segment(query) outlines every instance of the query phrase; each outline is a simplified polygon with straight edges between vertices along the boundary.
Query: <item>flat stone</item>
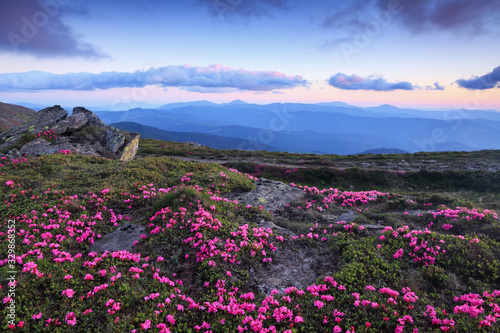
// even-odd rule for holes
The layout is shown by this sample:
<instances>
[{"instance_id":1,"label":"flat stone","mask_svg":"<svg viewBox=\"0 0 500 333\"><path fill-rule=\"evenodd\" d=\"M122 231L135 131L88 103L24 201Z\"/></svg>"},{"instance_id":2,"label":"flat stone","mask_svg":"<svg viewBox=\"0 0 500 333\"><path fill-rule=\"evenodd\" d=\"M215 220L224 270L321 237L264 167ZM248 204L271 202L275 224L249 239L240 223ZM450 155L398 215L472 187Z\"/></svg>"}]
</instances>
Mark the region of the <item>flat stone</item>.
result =
<instances>
[{"instance_id":1,"label":"flat stone","mask_svg":"<svg viewBox=\"0 0 500 333\"><path fill-rule=\"evenodd\" d=\"M356 213L353 211L349 211L349 212L341 214L335 221L335 222L342 221L347 222L345 223L350 223L354 221L356 217Z\"/></svg>"},{"instance_id":2,"label":"flat stone","mask_svg":"<svg viewBox=\"0 0 500 333\"><path fill-rule=\"evenodd\" d=\"M269 221L263 221L263 220L257 225L260 227L267 228L276 229L276 232L281 235L293 236L297 235L296 234L289 230L278 226L274 223Z\"/></svg>"},{"instance_id":3,"label":"flat stone","mask_svg":"<svg viewBox=\"0 0 500 333\"><path fill-rule=\"evenodd\" d=\"M276 212L280 208L294 201L298 200L304 196L304 191L298 188L295 188L282 182L271 180L264 178L260 178L255 183L255 189L251 191L243 193L231 193L226 196L231 199L236 199L240 202L246 205L258 206L260 205L264 207L264 209L272 213Z\"/></svg>"},{"instance_id":4,"label":"flat stone","mask_svg":"<svg viewBox=\"0 0 500 333\"><path fill-rule=\"evenodd\" d=\"M126 223L114 231L110 233L103 236L92 244L88 249L92 252L103 252L107 250L111 252L127 250L126 251L132 252L134 241L140 240L140 236L146 233L146 226L138 225L130 223Z\"/></svg>"}]
</instances>

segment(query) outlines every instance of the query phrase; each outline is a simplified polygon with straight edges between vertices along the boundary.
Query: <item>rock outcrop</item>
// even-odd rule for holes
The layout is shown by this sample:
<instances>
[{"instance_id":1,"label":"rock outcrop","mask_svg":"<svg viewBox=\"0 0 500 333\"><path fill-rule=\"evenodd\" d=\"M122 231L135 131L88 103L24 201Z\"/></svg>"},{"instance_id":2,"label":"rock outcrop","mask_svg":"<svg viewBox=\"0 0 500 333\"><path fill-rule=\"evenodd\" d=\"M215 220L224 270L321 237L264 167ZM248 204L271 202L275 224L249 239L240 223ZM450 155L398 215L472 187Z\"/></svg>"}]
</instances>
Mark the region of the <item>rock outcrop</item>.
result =
<instances>
[{"instance_id":1,"label":"rock outcrop","mask_svg":"<svg viewBox=\"0 0 500 333\"><path fill-rule=\"evenodd\" d=\"M74 108L72 115L68 117L68 112L56 104L55 106L38 111L30 121L8 131L0 134L0 156L6 156L10 158L18 158L24 156L37 156L54 153L63 150L70 150L75 154L100 156L127 161L132 160L137 151L139 140L139 133L126 133L105 124L93 112L82 107Z\"/></svg>"}]
</instances>

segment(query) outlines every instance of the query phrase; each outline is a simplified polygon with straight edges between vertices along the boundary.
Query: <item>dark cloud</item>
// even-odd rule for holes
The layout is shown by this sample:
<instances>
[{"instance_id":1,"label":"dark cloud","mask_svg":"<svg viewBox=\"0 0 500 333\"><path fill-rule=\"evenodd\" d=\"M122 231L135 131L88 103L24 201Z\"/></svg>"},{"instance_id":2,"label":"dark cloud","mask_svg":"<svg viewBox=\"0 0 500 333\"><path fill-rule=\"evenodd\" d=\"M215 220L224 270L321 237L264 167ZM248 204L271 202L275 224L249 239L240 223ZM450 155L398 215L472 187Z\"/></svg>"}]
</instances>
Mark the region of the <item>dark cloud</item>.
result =
<instances>
[{"instance_id":1,"label":"dark cloud","mask_svg":"<svg viewBox=\"0 0 500 333\"><path fill-rule=\"evenodd\" d=\"M398 82L389 82L384 79L380 77L376 77L370 76L365 78L355 75L347 75L342 73L338 73L332 76L331 76L328 82L331 86L341 89L346 90L367 90L382 91L405 90L413 90L419 87L414 86L409 82L404 81Z\"/></svg>"},{"instance_id":2,"label":"dark cloud","mask_svg":"<svg viewBox=\"0 0 500 333\"><path fill-rule=\"evenodd\" d=\"M493 71L482 76L478 77L477 76L467 80L465 79L460 79L455 82L461 87L471 90L480 90L489 89L497 87L500 87L500 65L493 70Z\"/></svg>"},{"instance_id":3,"label":"dark cloud","mask_svg":"<svg viewBox=\"0 0 500 333\"><path fill-rule=\"evenodd\" d=\"M321 20L321 25L326 28L330 28L337 31L342 36L337 36L337 40L344 38L346 33L352 36L358 33L363 33L369 30L380 29L390 24L397 22L406 29L414 33L420 33L433 30L450 31L459 35L473 36L498 27L496 23L500 18L500 0L479 0L475 1L465 0L360 0L348 3L347 8L344 2L340 2Z\"/></svg>"},{"instance_id":4,"label":"dark cloud","mask_svg":"<svg viewBox=\"0 0 500 333\"><path fill-rule=\"evenodd\" d=\"M64 22L63 17L67 15L83 15L85 11L76 7L72 8L66 6L67 0L0 0L0 50L10 52L29 54L39 57L51 57L58 56L71 57L102 58L107 56L95 46L85 42L73 29Z\"/></svg>"},{"instance_id":5,"label":"dark cloud","mask_svg":"<svg viewBox=\"0 0 500 333\"><path fill-rule=\"evenodd\" d=\"M169 66L131 72L103 72L98 74L81 72L77 73L59 74L37 71L33 71L21 73L8 73L0 74L0 91L66 90L72 90L89 91L99 89L105 89L129 87L143 87L149 85L155 85L163 87L177 87L194 89L207 91L216 90L223 92L230 88L242 90L257 91L271 91L277 89L287 89L310 84L300 76L287 76L283 73L267 71L249 71L242 69L237 70L219 65L213 65L206 67L194 67L187 66Z\"/></svg>"},{"instance_id":6,"label":"dark cloud","mask_svg":"<svg viewBox=\"0 0 500 333\"><path fill-rule=\"evenodd\" d=\"M196 0L197 2L206 6L209 10L211 15L223 19L227 16L238 16L248 18L248 17L269 15L271 10L276 9L287 9L289 0Z\"/></svg>"},{"instance_id":7,"label":"dark cloud","mask_svg":"<svg viewBox=\"0 0 500 333\"><path fill-rule=\"evenodd\" d=\"M414 1L407 0L401 1L403 10L396 16L402 24L414 32L418 32L432 29L449 30L459 32L477 33L488 29L487 27L493 19L499 17L500 3L498 0L479 0L475 1L465 0L424 0ZM387 9L388 0L379 0L378 3L380 10Z\"/></svg>"}]
</instances>

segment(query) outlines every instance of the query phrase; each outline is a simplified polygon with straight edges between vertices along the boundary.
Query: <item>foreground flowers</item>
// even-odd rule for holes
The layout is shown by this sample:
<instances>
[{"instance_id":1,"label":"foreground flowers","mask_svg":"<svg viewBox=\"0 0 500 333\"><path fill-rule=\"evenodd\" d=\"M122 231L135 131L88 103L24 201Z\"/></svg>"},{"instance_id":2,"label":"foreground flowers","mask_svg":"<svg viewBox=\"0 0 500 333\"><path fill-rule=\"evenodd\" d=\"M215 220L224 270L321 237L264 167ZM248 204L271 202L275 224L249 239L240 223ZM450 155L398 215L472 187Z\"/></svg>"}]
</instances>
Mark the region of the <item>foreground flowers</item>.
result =
<instances>
[{"instance_id":1,"label":"foreground flowers","mask_svg":"<svg viewBox=\"0 0 500 333\"><path fill-rule=\"evenodd\" d=\"M304 235L293 237L277 235L271 229L260 228L248 221L257 207L247 207L195 185L163 188L152 183L138 184L136 191L118 193L108 187L82 197L47 189L38 191L13 186L14 181L3 188L9 191L5 210L16 222L16 254L14 259L18 271L15 298L7 295L10 286L2 282L2 314L7 314L7 306L13 298L19 305L15 324L2 321L2 328L29 332L38 331L107 330L129 332L153 331L168 332L365 332L469 331L495 329L500 312L500 291L490 287L451 295L445 293L437 302L420 288L389 275L407 271L418 271L436 284L441 280L439 267L459 267L464 280L470 278L492 286L498 283L497 270L487 240L481 237L457 236L434 233L431 229L414 230L407 226L386 228L380 237L361 237L362 228L355 223L314 224ZM271 289L262 293L247 283L255 270L263 272L275 262L276 253L285 245L292 248L325 246L331 253L338 253L339 264L332 273L322 275L314 284ZM381 192L358 192L302 187L307 195L323 195L326 201L314 202L309 196L303 206L306 210L320 207L322 213L336 206L363 207L389 195ZM147 234L137 240L136 252L123 251L89 252L88 248L99 238L130 220L147 226ZM439 214L443 208L430 222L442 218L451 223L456 213L460 222L475 213L474 222L493 217L493 212L462 210ZM125 216L129 206L143 208L169 194L169 204L157 209L147 216ZM7 271L9 262L5 246L8 235L5 228L0 233L2 248L1 269ZM476 261L460 262L455 253L479 254ZM197 176L195 171L184 174L180 182L189 183ZM226 181L232 175L229 171L214 175Z\"/></svg>"}]
</instances>

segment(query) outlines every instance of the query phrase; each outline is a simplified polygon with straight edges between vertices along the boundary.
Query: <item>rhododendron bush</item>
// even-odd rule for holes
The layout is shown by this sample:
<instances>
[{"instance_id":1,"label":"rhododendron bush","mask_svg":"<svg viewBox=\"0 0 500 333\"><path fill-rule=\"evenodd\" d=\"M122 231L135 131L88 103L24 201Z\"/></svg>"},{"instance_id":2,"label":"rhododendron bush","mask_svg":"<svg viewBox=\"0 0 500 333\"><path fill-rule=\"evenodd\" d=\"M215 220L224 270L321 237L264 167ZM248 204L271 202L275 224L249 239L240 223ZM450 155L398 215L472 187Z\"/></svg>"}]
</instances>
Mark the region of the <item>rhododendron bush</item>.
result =
<instances>
[{"instance_id":1,"label":"rhododendron bush","mask_svg":"<svg viewBox=\"0 0 500 333\"><path fill-rule=\"evenodd\" d=\"M377 234L367 233L366 226L353 222L310 223L298 235L282 235L269 228L259 227L256 222L273 217L263 209L228 199L223 194L234 189L250 189L254 178L220 166L181 162L149 160L129 163L77 156L63 152L49 157L1 161L0 176L2 227L0 232L1 326L4 331L49 332L342 332L481 332L497 331L500 314L499 266L498 262L499 244L483 235L452 234L456 223L497 223L497 214L490 210L441 207L419 217L421 225L387 226ZM251 274L271 268L284 245L304 249L326 248L338 262L335 271L319 273L316 282L306 286L290 285L263 293L249 282ZM288 206L290 210L327 214L336 207L365 211L391 200L391 194L377 191L344 191L334 188L324 189L292 184L302 189L305 195L300 207ZM128 222L146 226L146 232L135 241L132 251L92 252L92 244ZM80 175L81 170L99 163L110 172ZM57 182L48 175L64 167ZM85 190L74 186L83 182L85 176L90 186ZM400 214L402 222L409 215ZM136 175L139 165L143 172Z\"/></svg>"}]
</instances>

